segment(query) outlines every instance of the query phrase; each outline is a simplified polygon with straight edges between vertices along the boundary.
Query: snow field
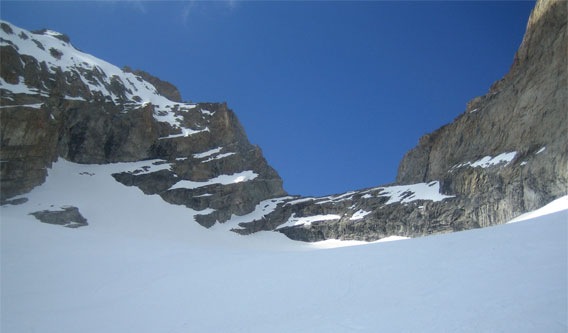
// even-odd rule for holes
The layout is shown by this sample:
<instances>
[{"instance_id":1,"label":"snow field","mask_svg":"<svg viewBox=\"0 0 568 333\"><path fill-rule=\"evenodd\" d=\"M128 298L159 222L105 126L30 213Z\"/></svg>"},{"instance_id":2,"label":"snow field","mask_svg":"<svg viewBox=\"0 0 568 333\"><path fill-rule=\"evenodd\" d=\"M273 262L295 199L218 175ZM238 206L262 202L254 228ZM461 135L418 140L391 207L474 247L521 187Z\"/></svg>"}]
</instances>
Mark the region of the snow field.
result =
<instances>
[{"instance_id":1,"label":"snow field","mask_svg":"<svg viewBox=\"0 0 568 333\"><path fill-rule=\"evenodd\" d=\"M242 237L217 226L206 230L193 221L194 210L165 203L157 196L146 196L139 189L118 184L109 174L140 168L149 163L123 163L107 165L80 165L60 160L50 169L47 182L26 195L29 201L21 205L0 207L1 310L1 332L7 332L298 332L494 332L565 332L567 328L567 202L555 203L560 211L520 223L410 240L322 250L327 245L294 242L277 233L264 232ZM90 226L74 229L41 223L28 213L52 206L74 205L88 220ZM255 213L261 216L289 198L280 198L258 204Z\"/></svg>"},{"instance_id":2,"label":"snow field","mask_svg":"<svg viewBox=\"0 0 568 333\"><path fill-rule=\"evenodd\" d=\"M534 211L523 214L506 223L514 223L523 221L539 217L546 215L551 214L568 209L568 196L564 196L555 200L548 204Z\"/></svg>"}]
</instances>

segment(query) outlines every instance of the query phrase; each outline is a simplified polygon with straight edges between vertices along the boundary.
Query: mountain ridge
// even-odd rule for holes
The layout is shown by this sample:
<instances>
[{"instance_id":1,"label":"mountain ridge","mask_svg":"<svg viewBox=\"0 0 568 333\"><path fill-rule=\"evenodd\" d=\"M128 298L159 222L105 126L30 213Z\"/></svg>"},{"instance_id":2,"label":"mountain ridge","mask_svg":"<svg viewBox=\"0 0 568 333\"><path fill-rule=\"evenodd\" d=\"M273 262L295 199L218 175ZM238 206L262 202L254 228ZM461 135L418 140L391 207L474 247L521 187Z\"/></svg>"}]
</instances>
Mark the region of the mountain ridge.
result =
<instances>
[{"instance_id":1,"label":"mountain ridge","mask_svg":"<svg viewBox=\"0 0 568 333\"><path fill-rule=\"evenodd\" d=\"M147 169L116 173L113 177L124 185L137 187L147 194L158 194L167 202L209 212L194 219L207 228L219 222L234 226L233 231L246 235L261 230L276 230L293 239L308 241L332 239L374 240L391 236L414 237L481 227L502 223L522 213L539 207L567 193L565 136L566 132L566 91L566 58L556 51L566 47L566 15L562 14L562 1L538 1L527 26L527 32L508 74L491 86L489 94L472 99L454 122L420 138L418 145L406 154L402 161L394 184L317 198L286 195L277 172L268 165L259 147L251 146L235 114L223 103L182 103L176 87L145 72L102 65L87 66L68 59L73 51L63 52L70 39L46 29L33 34L6 23L2 23L2 99L2 128L0 178L4 202L42 183L48 166L58 157L81 163L107 163L146 160L151 162ZM23 34L50 46L43 49L39 61L23 53L23 41L10 38ZM30 138L30 131L21 129L22 120L30 129L47 128L40 137ZM73 63L57 67L61 59ZM55 39L64 44L54 44L45 38ZM554 72L558 80L549 79ZM37 120L38 108L42 118Z\"/></svg>"},{"instance_id":2,"label":"mountain ridge","mask_svg":"<svg viewBox=\"0 0 568 333\"><path fill-rule=\"evenodd\" d=\"M277 228L283 219L288 226L279 230L294 239L316 241L330 238L368 240L392 236L415 237L488 226L502 223L525 211L536 209L568 192L568 164L566 146L568 134L567 105L567 86L566 59L562 52L567 48L566 25L566 3L561 1L539 1L529 19L525 35L508 73L492 85L487 94L468 101L465 111L452 122L420 138L417 146L406 153L399 165L396 181L389 186L367 189L298 203L294 209L284 207L264 218L270 220L240 225L246 230L236 230L243 233ZM418 192L401 185L439 183L440 192L452 196L442 201L428 200L415 200ZM392 196L386 196L396 187L407 199L401 197L399 203L394 203ZM330 197L341 203L329 204ZM297 216L307 217L303 223Z\"/></svg>"}]
</instances>

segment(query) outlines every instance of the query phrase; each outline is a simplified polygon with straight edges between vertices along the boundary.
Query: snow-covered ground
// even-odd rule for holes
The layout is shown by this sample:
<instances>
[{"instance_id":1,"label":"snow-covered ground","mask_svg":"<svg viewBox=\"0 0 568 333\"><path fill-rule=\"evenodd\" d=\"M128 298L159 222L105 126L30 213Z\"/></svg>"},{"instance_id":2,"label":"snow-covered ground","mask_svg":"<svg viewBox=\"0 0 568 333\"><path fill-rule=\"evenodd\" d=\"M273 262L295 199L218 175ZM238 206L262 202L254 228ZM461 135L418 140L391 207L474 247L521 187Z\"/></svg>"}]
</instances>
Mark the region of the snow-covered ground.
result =
<instances>
[{"instance_id":1,"label":"snow-covered ground","mask_svg":"<svg viewBox=\"0 0 568 333\"><path fill-rule=\"evenodd\" d=\"M568 205L566 198L541 212L549 215L533 214L523 222L445 235L400 241L327 249L322 248L348 244L332 241L316 244L294 242L277 233L264 232L242 237L217 226L206 230L192 220L196 211L166 203L157 196L145 196L138 188L122 186L109 175L113 172L140 168L148 162L105 165L79 165L60 160L49 172L47 182L26 196L29 201L19 206L1 206L1 332L388 332L567 332L567 237ZM76 206L88 220L89 226L76 229L41 223L28 213L45 209L55 209L68 205Z\"/></svg>"}]
</instances>

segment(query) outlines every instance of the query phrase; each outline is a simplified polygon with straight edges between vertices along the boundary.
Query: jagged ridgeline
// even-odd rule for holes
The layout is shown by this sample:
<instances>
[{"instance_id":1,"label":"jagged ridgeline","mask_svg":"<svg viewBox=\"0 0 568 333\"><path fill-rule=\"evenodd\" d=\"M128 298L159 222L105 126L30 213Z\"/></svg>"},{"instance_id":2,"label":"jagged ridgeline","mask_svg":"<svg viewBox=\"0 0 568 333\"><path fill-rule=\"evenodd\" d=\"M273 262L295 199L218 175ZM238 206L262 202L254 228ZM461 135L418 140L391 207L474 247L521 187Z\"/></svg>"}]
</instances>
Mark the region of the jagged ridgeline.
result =
<instances>
[{"instance_id":1,"label":"jagged ridgeline","mask_svg":"<svg viewBox=\"0 0 568 333\"><path fill-rule=\"evenodd\" d=\"M491 87L488 94L474 99L467 104L466 110L451 123L421 138L417 146L406 154L400 165L396 183L319 198L287 196L277 173L267 164L259 148L251 145L235 114L223 103L185 103L174 86L143 71L117 67L74 48L67 36L48 30L31 32L2 21L0 33L0 112L1 122L0 173L2 204L20 203L28 192L44 182L50 165L60 157L75 163L94 164L143 161L112 176L123 185L139 187L145 194L158 194L167 202L199 211L194 220L206 227L222 222L240 234L247 234L262 230L275 230L295 239L309 241L336 239L374 240L390 236L413 237L495 225L542 206L568 192L567 49L566 22L567 2L555 1L538 1L529 20L526 33L509 73Z\"/></svg>"}]
</instances>

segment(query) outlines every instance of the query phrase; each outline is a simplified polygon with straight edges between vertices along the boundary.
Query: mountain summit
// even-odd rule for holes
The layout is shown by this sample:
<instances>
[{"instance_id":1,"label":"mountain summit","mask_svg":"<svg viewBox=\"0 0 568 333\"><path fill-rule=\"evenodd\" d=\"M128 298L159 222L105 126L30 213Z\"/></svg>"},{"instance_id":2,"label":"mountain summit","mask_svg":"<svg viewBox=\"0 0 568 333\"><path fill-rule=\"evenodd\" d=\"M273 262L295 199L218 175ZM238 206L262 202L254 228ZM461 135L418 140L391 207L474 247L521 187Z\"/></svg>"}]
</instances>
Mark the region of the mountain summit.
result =
<instances>
[{"instance_id":1,"label":"mountain summit","mask_svg":"<svg viewBox=\"0 0 568 333\"><path fill-rule=\"evenodd\" d=\"M316 241L328 239L373 240L389 237L414 237L483 227L503 223L523 213L540 207L568 192L567 122L566 2L556 1L538 1L529 21L525 36L508 74L492 86L487 94L473 99L453 122L421 138L417 146L406 154L400 164L396 183L319 198L288 196L276 171L268 165L259 148L250 144L234 112L224 103L184 103L176 87L143 71L117 67L74 48L67 36L50 30L31 32L5 22L0 22L0 115L2 119L0 145L0 179L2 204L23 204L27 193L44 182L50 166L60 158L76 163L87 164L132 163L118 164L111 177L125 186L136 186L147 195L159 195L165 202L188 207L188 218L206 227L222 224L242 235L264 230L275 230L297 240ZM81 214L81 206L30 212L44 222L74 227L88 226L89 216Z\"/></svg>"}]
</instances>

